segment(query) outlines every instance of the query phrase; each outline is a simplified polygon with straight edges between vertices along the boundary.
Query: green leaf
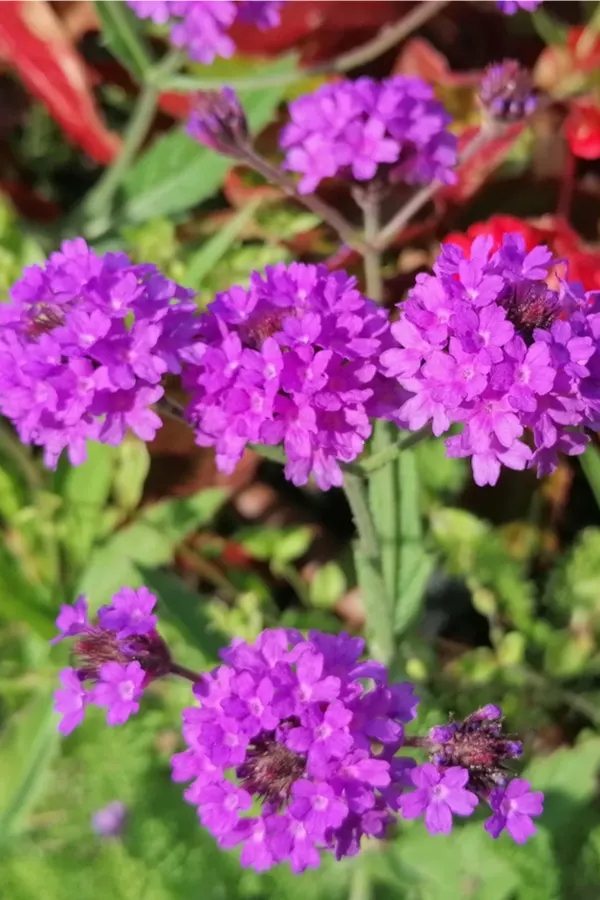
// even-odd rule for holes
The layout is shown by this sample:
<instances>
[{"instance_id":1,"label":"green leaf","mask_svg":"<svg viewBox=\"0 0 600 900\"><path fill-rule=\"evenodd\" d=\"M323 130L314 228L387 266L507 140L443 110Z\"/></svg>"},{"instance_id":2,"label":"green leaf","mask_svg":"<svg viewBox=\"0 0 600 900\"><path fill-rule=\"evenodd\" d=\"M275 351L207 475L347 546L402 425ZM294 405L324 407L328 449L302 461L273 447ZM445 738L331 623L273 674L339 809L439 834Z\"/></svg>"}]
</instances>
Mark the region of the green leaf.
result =
<instances>
[{"instance_id":1,"label":"green leaf","mask_svg":"<svg viewBox=\"0 0 600 900\"><path fill-rule=\"evenodd\" d=\"M87 448L87 461L80 466L71 466L63 455L55 478L56 489L64 499L63 522L65 527L64 542L72 565L79 568L86 562L102 525L102 515L109 498L117 454L117 449L105 444L89 441Z\"/></svg>"},{"instance_id":2,"label":"green leaf","mask_svg":"<svg viewBox=\"0 0 600 900\"><path fill-rule=\"evenodd\" d=\"M393 607L393 624L395 633L399 635L405 632L418 616L422 606L425 591L433 566L433 559L424 547L417 459L414 450L404 450L397 459L369 476L369 489L370 505L379 537L384 583ZM375 426L371 453L376 454L398 438L398 432L383 421L378 421Z\"/></svg>"},{"instance_id":3,"label":"green leaf","mask_svg":"<svg viewBox=\"0 0 600 900\"><path fill-rule=\"evenodd\" d=\"M332 609L347 589L347 582L345 574L339 564L335 562L329 562L318 569L309 584L309 598L311 605L324 610Z\"/></svg>"},{"instance_id":4,"label":"green leaf","mask_svg":"<svg viewBox=\"0 0 600 900\"><path fill-rule=\"evenodd\" d=\"M171 622L176 627L187 642L201 651L208 663L218 661L218 651L229 643L229 638L214 627L206 611L208 600L189 588L176 576L163 572L140 567L143 583L160 598L160 616Z\"/></svg>"},{"instance_id":5,"label":"green leaf","mask_svg":"<svg viewBox=\"0 0 600 900\"><path fill-rule=\"evenodd\" d=\"M139 567L154 568L170 563L177 546L190 534L210 521L228 496L226 490L214 488L202 491L189 498L179 498L162 502L141 511L135 521L117 532L103 545L95 550L78 586L77 593L88 593L98 605L109 600L111 595L124 586L138 587L143 583Z\"/></svg>"},{"instance_id":6,"label":"green leaf","mask_svg":"<svg viewBox=\"0 0 600 900\"><path fill-rule=\"evenodd\" d=\"M51 597L43 586L34 583L24 572L21 564L4 544L0 541L0 616L6 620L26 624L43 639L49 639L55 634L54 615L51 610Z\"/></svg>"},{"instance_id":7,"label":"green leaf","mask_svg":"<svg viewBox=\"0 0 600 900\"><path fill-rule=\"evenodd\" d=\"M234 243L244 228L252 219L262 201L262 197L254 197L222 228L218 231L188 258L185 280L190 287L199 290L206 275L214 269Z\"/></svg>"},{"instance_id":8,"label":"green leaf","mask_svg":"<svg viewBox=\"0 0 600 900\"><path fill-rule=\"evenodd\" d=\"M3 738L0 760L0 782L4 787L0 809L0 843L4 843L21 832L26 824L27 817L37 800L44 785L48 770L58 746L59 736L56 727L56 721L52 711L52 691L46 690L33 699L30 704L12 718Z\"/></svg>"},{"instance_id":9,"label":"green leaf","mask_svg":"<svg viewBox=\"0 0 600 900\"><path fill-rule=\"evenodd\" d=\"M147 446L144 442L128 434L124 442L119 446L113 485L113 491L118 507L128 513L133 512L138 506L142 497L144 485L150 466L150 457Z\"/></svg>"},{"instance_id":10,"label":"green leaf","mask_svg":"<svg viewBox=\"0 0 600 900\"><path fill-rule=\"evenodd\" d=\"M539 37L548 45L566 45L569 30L567 26L550 14L544 8L540 8L530 14L530 19Z\"/></svg>"},{"instance_id":11,"label":"green leaf","mask_svg":"<svg viewBox=\"0 0 600 900\"><path fill-rule=\"evenodd\" d=\"M139 222L155 216L181 213L204 201L219 189L232 161L197 143L182 128L173 130L157 141L146 151L129 172L124 182L126 200L122 215L126 220ZM241 97L252 131L259 131L266 126L271 119L283 95L283 87L276 85L257 91L241 92ZM265 67L266 71L274 73L291 71L295 64L294 60L282 59Z\"/></svg>"},{"instance_id":12,"label":"green leaf","mask_svg":"<svg viewBox=\"0 0 600 900\"><path fill-rule=\"evenodd\" d=\"M313 539L313 532L311 528L304 526L292 528L282 528L254 527L242 529L234 535L234 540L256 559L281 563L288 563L304 555L307 551Z\"/></svg>"},{"instance_id":13,"label":"green leaf","mask_svg":"<svg viewBox=\"0 0 600 900\"><path fill-rule=\"evenodd\" d=\"M146 75L152 64L152 58L148 47L143 37L144 27L135 13L119 0L108 2L104 0L95 0L95 10L101 25L103 42L114 56L126 66L134 75L139 82L143 82Z\"/></svg>"}]
</instances>

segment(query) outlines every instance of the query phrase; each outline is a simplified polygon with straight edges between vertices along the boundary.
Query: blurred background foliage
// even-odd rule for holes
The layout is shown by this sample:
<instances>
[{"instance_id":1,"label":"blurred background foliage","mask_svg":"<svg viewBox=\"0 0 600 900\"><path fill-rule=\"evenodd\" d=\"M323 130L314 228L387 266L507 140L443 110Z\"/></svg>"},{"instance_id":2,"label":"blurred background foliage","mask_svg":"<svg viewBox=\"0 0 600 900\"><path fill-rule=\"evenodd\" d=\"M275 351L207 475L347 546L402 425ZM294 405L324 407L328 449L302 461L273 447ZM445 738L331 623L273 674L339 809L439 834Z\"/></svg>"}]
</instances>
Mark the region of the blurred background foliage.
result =
<instances>
[{"instance_id":1,"label":"blurred background foliage","mask_svg":"<svg viewBox=\"0 0 600 900\"><path fill-rule=\"evenodd\" d=\"M87 464L50 473L0 420L0 896L9 900L98 900L163 900L302 897L359 900L545 900L600 897L600 450L593 444L581 461L565 460L551 477L538 482L530 473L505 472L496 488L476 489L464 461L446 459L442 441L420 444L370 480L390 550L384 566L398 604L390 628L398 645L393 675L414 680L420 699L419 731L488 702L501 703L510 727L525 741L524 775L548 796L538 835L526 848L489 840L478 820L458 825L450 838L429 836L421 823L401 823L386 842L366 846L360 856L294 878L284 867L260 876L240 869L235 852L219 853L170 779L169 756L180 748L180 710L191 701L188 685L160 682L150 689L140 714L122 728L107 729L97 709L69 740L59 740L50 698L68 650L48 645L59 606L86 592L94 609L121 586L146 584L159 595L161 629L179 660L197 670L215 665L218 649L235 635L251 640L265 627L284 626L364 633L365 614L351 561L352 523L342 495L291 488L276 465L249 453L231 478L217 474L210 453L197 447L182 425L168 420L150 447L130 438L119 448L91 445ZM161 91L149 136L107 203L101 180L119 154L121 131L136 108L136 59L128 58L131 35L146 48L158 46L120 3L33 3L36 28L17 2L3 3L0 146L0 294L3 300L24 266L44 258L64 236L81 231L101 250L122 248L134 259L154 262L171 277L198 290L201 306L227 285L247 282L251 270L300 257L359 272L359 263L316 218L249 173L187 139L181 126L189 104L184 92ZM593 3L548 3L533 17L498 18L487 3L452 3L418 34L359 71L382 76L392 71L419 74L433 81L464 132L476 121L474 87L480 67L509 54L536 68L536 79L561 103L499 150L489 171L471 167L453 195L440 195L409 232L400 234L385 258L386 300L396 304L446 234L499 212L531 217L557 236L556 204L570 182L570 251L591 280L596 277L600 168L596 162L572 163L565 130L571 94L597 90L599 64L598 7ZM189 66L188 76L216 80L281 74L281 82L243 93L250 118L264 151L274 156L282 103L323 80L304 77L299 69L361 44L412 4L292 2L266 45L241 36L239 58L208 68ZM117 798L128 806L122 837L102 839L89 826L92 813ZM56 74L52 62L67 50L84 75L82 97ZM588 22L588 56L569 54L572 32ZM342 185L332 184L329 199L350 217L357 215ZM35 59L46 75L31 93L27 71ZM5 49L8 30L19 36L18 51ZM403 198L394 188L387 201L394 210ZM62 112L53 107L53 91L62 92ZM389 498L401 497L397 516Z\"/></svg>"}]
</instances>

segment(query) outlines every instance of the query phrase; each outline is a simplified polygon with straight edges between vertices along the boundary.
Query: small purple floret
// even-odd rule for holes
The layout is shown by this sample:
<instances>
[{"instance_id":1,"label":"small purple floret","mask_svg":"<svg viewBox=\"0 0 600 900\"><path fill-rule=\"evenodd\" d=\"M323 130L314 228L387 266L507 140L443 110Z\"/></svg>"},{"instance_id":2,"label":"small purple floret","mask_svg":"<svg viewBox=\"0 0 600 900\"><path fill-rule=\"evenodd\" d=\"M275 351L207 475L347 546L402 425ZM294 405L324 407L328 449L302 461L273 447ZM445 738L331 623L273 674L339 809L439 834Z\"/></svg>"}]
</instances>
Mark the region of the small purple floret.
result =
<instances>
[{"instance_id":1,"label":"small purple floret","mask_svg":"<svg viewBox=\"0 0 600 900\"><path fill-rule=\"evenodd\" d=\"M105 838L110 838L119 837L122 833L127 817L127 807L120 801L113 801L105 807L98 810L92 815L91 822L91 826L94 832L99 836Z\"/></svg>"},{"instance_id":2,"label":"small purple floret","mask_svg":"<svg viewBox=\"0 0 600 900\"><path fill-rule=\"evenodd\" d=\"M282 131L280 142L286 153L284 168L302 174L298 189L304 193L313 193L322 179L339 175L362 182L369 181L378 175L412 184L424 184L436 179L446 183L453 183L457 152L456 137L447 129L451 118L434 96L432 88L420 78L397 76L379 82L367 77L320 86L313 94L300 97L289 105L291 121Z\"/></svg>"},{"instance_id":3,"label":"small purple floret","mask_svg":"<svg viewBox=\"0 0 600 900\"><path fill-rule=\"evenodd\" d=\"M98 706L107 708L107 724L112 725L122 724L133 714L139 710L139 699L142 695L145 678L145 674L139 662L134 661L126 665L122 665L116 662L107 662L99 668L99 679L92 691L91 701Z\"/></svg>"},{"instance_id":4,"label":"small purple floret","mask_svg":"<svg viewBox=\"0 0 600 900\"><path fill-rule=\"evenodd\" d=\"M497 8L506 15L513 15L520 9L532 12L544 1L542 0L497 0Z\"/></svg>"},{"instance_id":5,"label":"small purple floret","mask_svg":"<svg viewBox=\"0 0 600 900\"><path fill-rule=\"evenodd\" d=\"M403 796L400 801L400 807L403 817L407 819L417 818L424 814L426 827L431 834L450 834L452 827L452 815L470 816L478 803L478 798L466 788L469 778L469 772L459 767L452 767L442 772L429 762L412 769L409 773L416 790Z\"/></svg>"},{"instance_id":6,"label":"small purple floret","mask_svg":"<svg viewBox=\"0 0 600 900\"><path fill-rule=\"evenodd\" d=\"M485 828L494 839L498 838L502 831L506 829L510 836L518 843L524 843L537 832L531 817L541 815L543 811L543 794L539 792L531 792L531 786L529 782L523 779L513 779L505 790L501 788L493 790L488 801L495 814L485 822Z\"/></svg>"},{"instance_id":7,"label":"small purple floret","mask_svg":"<svg viewBox=\"0 0 600 900\"><path fill-rule=\"evenodd\" d=\"M63 687L55 692L55 703L54 708L62 717L58 730L65 735L70 734L84 719L86 705L89 701L89 694L83 686L76 671L70 667L60 671L59 678Z\"/></svg>"}]
</instances>

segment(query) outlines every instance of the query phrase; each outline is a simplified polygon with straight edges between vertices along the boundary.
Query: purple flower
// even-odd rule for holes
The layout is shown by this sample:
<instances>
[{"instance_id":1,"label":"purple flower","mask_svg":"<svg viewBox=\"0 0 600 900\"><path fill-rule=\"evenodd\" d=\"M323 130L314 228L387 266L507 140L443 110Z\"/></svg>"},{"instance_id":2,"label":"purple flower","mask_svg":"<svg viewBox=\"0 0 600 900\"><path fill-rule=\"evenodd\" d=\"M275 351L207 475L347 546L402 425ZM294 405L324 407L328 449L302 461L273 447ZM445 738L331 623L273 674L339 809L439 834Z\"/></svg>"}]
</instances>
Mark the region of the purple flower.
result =
<instances>
[{"instance_id":1,"label":"purple flower","mask_svg":"<svg viewBox=\"0 0 600 900\"><path fill-rule=\"evenodd\" d=\"M453 167L456 163L456 139L447 129L450 118L440 103L435 100L432 88L420 78L396 76L379 82L366 77L320 86L314 94L303 96L289 105L291 122L282 130L280 142L286 153L284 168L303 174L298 189L304 193L312 193L323 178L339 175L359 181L369 181L379 173L389 174L392 180L401 180L413 184L423 184L435 179L448 183L454 183Z\"/></svg>"},{"instance_id":2,"label":"purple flower","mask_svg":"<svg viewBox=\"0 0 600 900\"><path fill-rule=\"evenodd\" d=\"M91 824L93 831L99 836L105 838L119 837L123 830L127 816L127 809L124 803L120 801L113 801L105 807L98 810L92 815Z\"/></svg>"},{"instance_id":3,"label":"purple flower","mask_svg":"<svg viewBox=\"0 0 600 900\"><path fill-rule=\"evenodd\" d=\"M385 669L375 662L358 663L365 642L343 634L335 636L311 632L306 639L299 632L282 630L264 631L252 646L237 638L221 655L225 662L193 687L200 705L183 711L183 733L188 749L173 756L173 779L178 781L193 779L184 797L198 807L199 818L225 848L242 844L241 864L262 871L286 859L295 873L319 864L319 849L332 850L339 857L358 852L362 835L382 838L408 782L406 773L413 761L392 759L402 743L402 727L395 717L401 714L403 722L413 717L416 700L404 685L388 685ZM395 742L384 756L369 727L376 713L382 731L395 735ZM249 819L245 814L254 800L262 801L261 813ZM368 677L374 682L370 691L363 684Z\"/></svg>"},{"instance_id":4,"label":"purple flower","mask_svg":"<svg viewBox=\"0 0 600 900\"><path fill-rule=\"evenodd\" d=\"M58 643L67 637L71 637L84 633L89 626L88 617L87 602L83 594L77 600L73 606L65 605L61 605L61 610L56 620L56 626L61 633L50 641L51 645Z\"/></svg>"},{"instance_id":5,"label":"purple flower","mask_svg":"<svg viewBox=\"0 0 600 900\"><path fill-rule=\"evenodd\" d=\"M145 587L141 587L136 591L131 588L125 587L112 597L111 607L102 608L99 612L99 619L101 627L116 632L117 639L122 640L129 637L145 635L150 633L155 629L157 622L157 616L152 614L157 598Z\"/></svg>"},{"instance_id":6,"label":"purple flower","mask_svg":"<svg viewBox=\"0 0 600 900\"><path fill-rule=\"evenodd\" d=\"M186 47L191 59L209 65L218 57L230 58L235 50L235 45L227 32L238 16L240 21L255 25L262 30L274 27L279 23L279 10L281 2L261 0L236 4L227 0L157 0L153 3L146 0L126 0L139 18L148 18L160 25L172 22L170 37L175 46Z\"/></svg>"},{"instance_id":7,"label":"purple flower","mask_svg":"<svg viewBox=\"0 0 600 900\"><path fill-rule=\"evenodd\" d=\"M496 4L499 10L507 15L513 15L520 9L528 11L534 11L544 0L497 0Z\"/></svg>"},{"instance_id":8,"label":"purple flower","mask_svg":"<svg viewBox=\"0 0 600 900\"><path fill-rule=\"evenodd\" d=\"M416 790L403 796L400 801L400 809L404 818L410 819L425 815L425 825L431 834L441 833L450 834L452 827L452 815L470 816L478 802L477 797L464 787L469 779L469 773L459 767L452 767L442 773L432 764L426 763L413 769L409 773Z\"/></svg>"},{"instance_id":9,"label":"purple flower","mask_svg":"<svg viewBox=\"0 0 600 900\"><path fill-rule=\"evenodd\" d=\"M198 445L215 446L218 469L231 473L248 443L283 444L287 460L285 476L296 485L305 484L312 473L321 490L342 484L341 463L353 461L361 452L371 432L370 416L387 417L400 403L401 393L395 382L381 376L380 354L392 345L387 313L357 292L355 280L342 272L329 273L324 267L294 263L266 268L264 276L252 272L249 290L237 286L219 295L200 318L200 339L195 345L182 381L191 398L186 414L195 429Z\"/></svg>"},{"instance_id":10,"label":"purple flower","mask_svg":"<svg viewBox=\"0 0 600 900\"><path fill-rule=\"evenodd\" d=\"M107 708L107 723L112 726L124 723L133 714L140 710L138 701L142 694L146 676L139 662L134 661L125 665L114 662L107 662L100 667L98 680L92 691L92 701L98 706Z\"/></svg>"},{"instance_id":11,"label":"purple flower","mask_svg":"<svg viewBox=\"0 0 600 900\"><path fill-rule=\"evenodd\" d=\"M168 674L171 669L171 659L167 646L155 630L157 618L152 612L157 598L143 587L137 590L125 588L113 596L111 605L100 609L98 625L88 621L86 597L80 596L73 607L63 606L56 622L61 634L53 643L66 637L75 637L75 667L63 670L59 675L64 688L55 692L56 710L64 716L58 728L62 733L68 734L83 721L86 705L91 704L108 708L107 720L109 725L120 724L138 710L142 690L154 679Z\"/></svg>"},{"instance_id":12,"label":"purple flower","mask_svg":"<svg viewBox=\"0 0 600 900\"><path fill-rule=\"evenodd\" d=\"M60 671L59 678L64 688L55 691L55 711L61 714L62 718L57 729L64 735L70 734L84 719L86 705L89 701L89 694L82 684L76 671L70 667Z\"/></svg>"},{"instance_id":13,"label":"purple flower","mask_svg":"<svg viewBox=\"0 0 600 900\"><path fill-rule=\"evenodd\" d=\"M586 295L580 285L566 281L553 271L559 263L544 246L527 253L521 234L504 234L502 245L494 252L491 237L476 237L467 256L458 245L445 244L434 268L434 275L420 275L401 308L400 320L390 327L398 345L382 354L383 369L408 392L406 401L396 412L397 421L415 431L430 422L435 435L443 435L452 424L462 424L463 431L446 440L449 457L471 457L475 481L480 485L496 483L503 465L516 470L536 466L540 475L555 470L559 452L582 453L588 441L584 428L596 430L600 406L600 313L596 294ZM554 277L552 289L546 282Z\"/></svg>"},{"instance_id":14,"label":"purple flower","mask_svg":"<svg viewBox=\"0 0 600 900\"><path fill-rule=\"evenodd\" d=\"M54 468L62 451L67 448L72 465L82 464L86 457L86 441L90 439L115 444L120 443L129 427L143 440L152 440L162 421L151 408L162 396L161 378L167 373L180 373L182 352L194 341L195 328L193 293L162 276L153 265L133 265L123 253L110 253L99 256L80 238L63 243L61 251L52 254L43 267L31 266L10 290L11 301L0 310L0 411L13 422L23 442L43 446L46 465Z\"/></svg>"},{"instance_id":15,"label":"purple flower","mask_svg":"<svg viewBox=\"0 0 600 900\"><path fill-rule=\"evenodd\" d=\"M537 103L530 73L514 60L506 60L500 64L493 64L487 67L480 85L479 98L484 109L492 119L502 122L511 122L518 121L528 116L535 110Z\"/></svg>"},{"instance_id":16,"label":"purple flower","mask_svg":"<svg viewBox=\"0 0 600 900\"><path fill-rule=\"evenodd\" d=\"M505 788L499 788L492 791L489 800L494 815L486 821L485 828L494 839L498 838L505 828L516 843L524 843L537 832L531 817L539 815L543 812L543 793L530 791L531 786L528 781L516 778Z\"/></svg>"}]
</instances>

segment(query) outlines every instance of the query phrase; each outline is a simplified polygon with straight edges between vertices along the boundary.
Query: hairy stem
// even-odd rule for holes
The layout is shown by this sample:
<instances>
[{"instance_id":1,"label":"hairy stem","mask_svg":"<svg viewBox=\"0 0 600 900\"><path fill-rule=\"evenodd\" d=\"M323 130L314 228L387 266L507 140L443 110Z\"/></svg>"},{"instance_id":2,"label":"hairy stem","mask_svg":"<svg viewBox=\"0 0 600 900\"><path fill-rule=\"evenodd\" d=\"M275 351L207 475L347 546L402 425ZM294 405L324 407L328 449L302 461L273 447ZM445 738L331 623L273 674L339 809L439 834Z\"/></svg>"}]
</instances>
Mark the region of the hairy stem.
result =
<instances>
[{"instance_id":1,"label":"hairy stem","mask_svg":"<svg viewBox=\"0 0 600 900\"><path fill-rule=\"evenodd\" d=\"M324 201L316 194L302 194L298 192L295 182L279 169L262 157L252 148L247 148L239 152L237 158L263 176L267 181L280 187L284 193L299 202L333 228L344 242L359 252L364 256L369 248L346 219L339 212Z\"/></svg>"},{"instance_id":2,"label":"hairy stem","mask_svg":"<svg viewBox=\"0 0 600 900\"><path fill-rule=\"evenodd\" d=\"M371 560L379 560L379 545L376 527L372 517L369 505L365 481L356 475L345 473L344 480L344 491L350 507L357 531L360 552L367 558Z\"/></svg>"},{"instance_id":3,"label":"hairy stem","mask_svg":"<svg viewBox=\"0 0 600 900\"><path fill-rule=\"evenodd\" d=\"M358 463L361 471L367 477L397 459L403 451L410 449L425 439L431 436L431 429L429 424L416 431L402 437L395 443L393 443Z\"/></svg>"},{"instance_id":4,"label":"hairy stem","mask_svg":"<svg viewBox=\"0 0 600 900\"><path fill-rule=\"evenodd\" d=\"M380 227L380 215L381 201L378 186L374 185L369 188L356 190L354 195L363 212L365 246L363 254L366 289L367 295L377 303L381 303L383 299L383 283L381 269L381 254L377 248L376 243Z\"/></svg>"}]
</instances>

